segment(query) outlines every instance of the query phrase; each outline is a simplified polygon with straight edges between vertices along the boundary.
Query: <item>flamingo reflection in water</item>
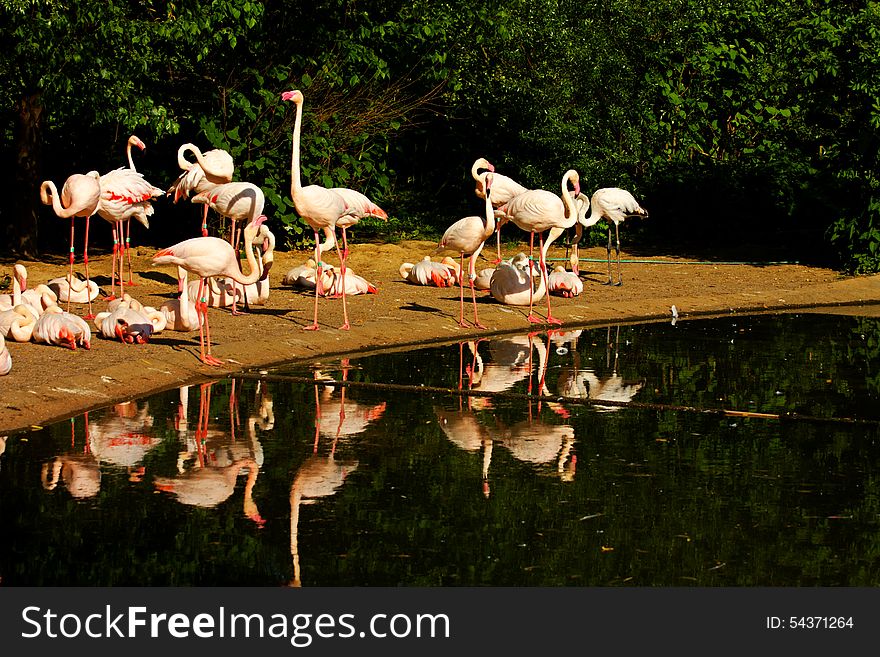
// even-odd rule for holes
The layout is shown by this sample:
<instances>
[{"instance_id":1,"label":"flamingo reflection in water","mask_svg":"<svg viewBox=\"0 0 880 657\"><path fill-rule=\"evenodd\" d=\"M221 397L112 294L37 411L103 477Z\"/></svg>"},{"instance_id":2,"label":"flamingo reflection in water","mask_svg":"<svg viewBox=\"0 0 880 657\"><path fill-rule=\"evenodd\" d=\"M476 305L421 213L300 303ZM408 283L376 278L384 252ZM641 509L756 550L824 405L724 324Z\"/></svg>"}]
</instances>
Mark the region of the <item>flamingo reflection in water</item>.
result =
<instances>
[{"instance_id":1,"label":"flamingo reflection in water","mask_svg":"<svg viewBox=\"0 0 880 657\"><path fill-rule=\"evenodd\" d=\"M260 527L265 524L252 494L263 462L263 449L255 431L244 441L236 440L234 428L237 405L234 389L230 391L230 425L229 429L210 424L212 388L215 382L199 385L199 414L195 432L189 431L188 409L188 390L182 391L176 424L185 448L178 455L177 474L171 477L155 477L154 484L158 490L171 494L181 504L209 508L216 507L233 495L239 475L246 474L243 507L244 515ZM248 427L258 427L256 421Z\"/></svg>"},{"instance_id":2,"label":"flamingo reflection in water","mask_svg":"<svg viewBox=\"0 0 880 657\"><path fill-rule=\"evenodd\" d=\"M346 386L338 386L334 386L335 381L320 370L315 371L315 440L312 452L303 462L297 470L290 489L290 547L293 569L293 577L287 585L294 587L302 587L299 544L299 525L301 506L314 504L322 499L336 494L350 474L358 468L359 461L351 458L337 459L337 448L350 438L363 432L373 423L381 418L386 408L385 402L370 406L346 399ZM351 365L349 359L342 359L341 364L343 381L347 381ZM325 456L320 454L321 437L330 439L329 453ZM340 387L339 396L335 397L336 387Z\"/></svg>"},{"instance_id":3,"label":"flamingo reflection in water","mask_svg":"<svg viewBox=\"0 0 880 657\"><path fill-rule=\"evenodd\" d=\"M571 355L571 364L561 370L557 383L557 393L562 396L589 399L599 402L604 401L615 402L615 404L605 405L598 403L594 407L599 411L607 412L619 410L621 406L617 404L631 402L644 385L642 380L626 379L619 374L619 351L620 325L615 328L614 340L611 336L612 327L607 327L605 372L600 376L594 369L581 367L581 356L576 346L577 337L570 343L574 346L568 351Z\"/></svg>"},{"instance_id":4,"label":"flamingo reflection in water","mask_svg":"<svg viewBox=\"0 0 880 657\"><path fill-rule=\"evenodd\" d=\"M42 483L45 490L55 490L59 482L63 482L69 493L77 499L92 497L99 492L103 467L123 468L127 471L129 482L136 483L142 481L145 471L143 463L148 453L162 442L153 429L153 418L147 402L130 401L118 404L105 411L84 415L85 443L81 449L76 449L75 422L71 419L71 450L55 457L42 465Z\"/></svg>"}]
</instances>

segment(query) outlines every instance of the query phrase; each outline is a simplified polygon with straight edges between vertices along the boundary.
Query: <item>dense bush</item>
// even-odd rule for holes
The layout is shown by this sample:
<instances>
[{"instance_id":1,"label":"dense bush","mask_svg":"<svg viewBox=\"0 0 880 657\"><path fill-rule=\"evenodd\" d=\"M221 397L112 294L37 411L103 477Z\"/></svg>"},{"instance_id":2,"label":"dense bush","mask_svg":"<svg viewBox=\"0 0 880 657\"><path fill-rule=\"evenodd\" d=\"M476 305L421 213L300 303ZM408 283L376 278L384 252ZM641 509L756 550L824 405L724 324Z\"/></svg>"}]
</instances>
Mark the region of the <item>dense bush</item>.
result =
<instances>
[{"instance_id":1,"label":"dense bush","mask_svg":"<svg viewBox=\"0 0 880 657\"><path fill-rule=\"evenodd\" d=\"M165 2L8 0L2 4L2 151L3 173L14 182L12 203L0 209L8 251L27 254L58 247L55 216L38 202L40 180L62 182L70 173L121 166L125 137L136 131L149 145L142 167L151 182L164 187L177 175L175 152L181 142L226 148L236 157L237 179L254 181L266 191L267 212L292 246L312 239L290 203L290 138L294 114L279 93L295 87L304 91L303 176L308 182L359 188L388 210L391 221L358 228L383 239L435 235L456 218L477 208L469 164L480 155L527 186L557 190L563 170L576 167L586 191L607 185L627 187L650 209L652 218L627 237L629 248L680 245L726 256L780 253L803 260L820 258L850 271L880 271L880 192L878 188L878 130L880 123L880 11L876 2L803 0L690 3L685 0L506 0L483 5L459 0L274 2L231 0ZM173 231L194 222L159 222L147 238L158 245L183 236ZM172 217L194 210L167 204L160 213Z\"/></svg>"}]
</instances>

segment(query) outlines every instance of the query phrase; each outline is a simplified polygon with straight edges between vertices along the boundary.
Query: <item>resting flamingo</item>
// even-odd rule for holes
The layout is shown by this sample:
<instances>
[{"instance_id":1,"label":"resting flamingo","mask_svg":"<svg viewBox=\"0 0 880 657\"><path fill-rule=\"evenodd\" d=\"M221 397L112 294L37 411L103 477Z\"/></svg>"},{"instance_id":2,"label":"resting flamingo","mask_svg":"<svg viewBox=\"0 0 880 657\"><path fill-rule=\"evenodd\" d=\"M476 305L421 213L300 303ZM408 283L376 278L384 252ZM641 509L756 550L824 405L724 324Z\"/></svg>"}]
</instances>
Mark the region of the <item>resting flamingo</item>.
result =
<instances>
[{"instance_id":1,"label":"resting flamingo","mask_svg":"<svg viewBox=\"0 0 880 657\"><path fill-rule=\"evenodd\" d=\"M31 341L37 317L29 307L23 304L20 304L8 310L0 311L0 335L10 340L17 342L27 342Z\"/></svg>"},{"instance_id":2,"label":"resting flamingo","mask_svg":"<svg viewBox=\"0 0 880 657\"><path fill-rule=\"evenodd\" d=\"M5 341L2 335L0 335L0 376L6 375L12 370L12 358L10 352L6 346Z\"/></svg>"},{"instance_id":3,"label":"resting flamingo","mask_svg":"<svg viewBox=\"0 0 880 657\"><path fill-rule=\"evenodd\" d=\"M154 213L152 199L163 195L164 191L146 181L143 175L132 169L121 167L100 177L101 195L97 210L98 215L112 225L114 243L113 254L113 271L111 281L111 296L115 296L117 256L119 261L119 272L120 298L122 295L123 279L124 248L123 237L124 229L123 225L133 218L149 228L148 217Z\"/></svg>"},{"instance_id":4,"label":"resting flamingo","mask_svg":"<svg viewBox=\"0 0 880 657\"><path fill-rule=\"evenodd\" d=\"M460 253L462 274L459 278L460 296L460 315L459 326L467 327L464 317L464 287L463 283L464 261L465 255L469 255L468 275L472 296L474 312L474 326L480 328L486 328L479 320L478 316L474 284L476 276L476 260L486 241L495 230L495 221L491 198L493 183L493 174L487 171L481 174L481 183L485 192L484 196L485 204L485 217L475 216L470 216L460 219L447 228L438 245L436 251L451 250Z\"/></svg>"},{"instance_id":5,"label":"resting flamingo","mask_svg":"<svg viewBox=\"0 0 880 657\"><path fill-rule=\"evenodd\" d=\"M318 296L323 294L322 283L321 247L319 233L327 230L334 231L340 219L345 215L353 217L357 215L357 210L349 208L344 198L338 193L330 189L313 184L303 187L300 178L300 143L304 95L298 89L282 93L281 98L285 101L293 101L296 106L296 112L293 139L291 163L291 195L297 212L312 229L315 237L316 287L314 307L314 319L311 325L304 327L305 330L318 330ZM344 281L345 269L340 272L344 282L341 287L343 291L342 298L344 321L341 329L346 330L350 328L347 311ZM337 242L336 246L340 261L344 266L344 258Z\"/></svg>"},{"instance_id":6,"label":"resting flamingo","mask_svg":"<svg viewBox=\"0 0 880 657\"><path fill-rule=\"evenodd\" d=\"M72 174L64 183L60 197L54 182L48 180L43 182L40 189L41 199L44 204L51 205L57 217L64 219L70 218L71 222L70 234L69 277L73 279L74 253L74 220L78 217L85 217L84 263L86 279L90 281L88 263L88 233L90 217L95 214L101 199L100 174L96 171L92 171L86 174ZM93 315L90 301L87 319L92 319ZM70 309L70 302L68 301L68 313Z\"/></svg>"},{"instance_id":7,"label":"resting flamingo","mask_svg":"<svg viewBox=\"0 0 880 657\"><path fill-rule=\"evenodd\" d=\"M416 263L405 262L400 266L399 271L403 279L411 283L422 285L432 285L438 287L449 287L455 284L459 271L459 265L451 258L445 256L441 262L432 261L430 256L424 256L422 260Z\"/></svg>"},{"instance_id":8,"label":"resting flamingo","mask_svg":"<svg viewBox=\"0 0 880 657\"><path fill-rule=\"evenodd\" d=\"M548 291L553 294L567 298L572 298L579 295L583 290L583 283L575 272L566 270L562 265L557 265L548 277Z\"/></svg>"},{"instance_id":9,"label":"resting flamingo","mask_svg":"<svg viewBox=\"0 0 880 657\"><path fill-rule=\"evenodd\" d=\"M226 241L219 238L209 236L188 239L173 246L159 251L153 257L153 264L173 264L200 277L200 286L197 307L201 315L200 338L201 359L204 364L215 366L222 365L222 361L211 355L210 332L207 315L207 305L202 296L206 277L225 276L245 285L253 283L261 276L252 248L245 249L250 270L248 275L244 275L240 268L239 259L232 246ZM247 244L251 243L266 217L261 215L248 224L243 233Z\"/></svg>"},{"instance_id":10,"label":"resting flamingo","mask_svg":"<svg viewBox=\"0 0 880 657\"><path fill-rule=\"evenodd\" d=\"M583 215L579 218L575 229L576 235L572 243L572 252L571 256L572 270L577 274L577 245L582 236L584 229L593 225L603 218L608 224L607 258L608 266L608 280L604 285L622 285L622 275L620 263L620 250L619 225L626 219L632 217L648 218L648 212L642 208L631 193L626 190L618 188L600 188L594 192L589 202L590 216ZM613 222L615 232L618 280L616 284L613 281L611 270L611 251L612 245L611 228Z\"/></svg>"},{"instance_id":11,"label":"resting flamingo","mask_svg":"<svg viewBox=\"0 0 880 657\"><path fill-rule=\"evenodd\" d=\"M471 167L471 176L476 181L475 193L481 199L485 198L485 193L481 178L481 170L488 170L494 174L493 179L492 203L495 209L508 202L515 196L529 190L506 175L495 173L495 167L485 158L478 158ZM496 227L496 259L494 264L500 263L502 259L500 240L500 223Z\"/></svg>"},{"instance_id":12,"label":"resting flamingo","mask_svg":"<svg viewBox=\"0 0 880 657\"><path fill-rule=\"evenodd\" d=\"M265 201L264 193L260 187L252 183L246 182L230 182L214 186L210 190L199 193L191 199L193 204L205 204L204 214L206 218L209 207L230 220L231 224L230 242L236 254L238 253L238 236L236 232L236 225L238 221L246 220L250 223L262 214ZM236 302L233 297L232 314L239 315ZM248 242L245 247L250 250L252 246Z\"/></svg>"},{"instance_id":13,"label":"resting flamingo","mask_svg":"<svg viewBox=\"0 0 880 657\"><path fill-rule=\"evenodd\" d=\"M546 263L546 254L552 242L567 229L577 223L577 211L573 197L580 193L579 174L571 168L563 176L561 186L561 197L544 190L530 190L516 196L496 211L503 222L510 220L522 229L530 233L530 261L533 256L533 242L535 234L539 234L540 246L540 256L539 265L544 286L548 288L548 275ZM547 298L547 316L545 321L550 324L561 324L561 321L552 316L549 294ZM541 323L541 319L533 314L533 301L530 297L528 320L533 323ZM574 187L574 195L567 189L570 182ZM546 241L542 237L543 231L549 231Z\"/></svg>"},{"instance_id":14,"label":"resting flamingo","mask_svg":"<svg viewBox=\"0 0 880 657\"><path fill-rule=\"evenodd\" d=\"M64 277L58 277L50 280L46 285L57 297L60 301L72 301L76 303L86 303L97 298L100 293L100 287L93 281L86 281L78 275L71 279Z\"/></svg>"}]
</instances>

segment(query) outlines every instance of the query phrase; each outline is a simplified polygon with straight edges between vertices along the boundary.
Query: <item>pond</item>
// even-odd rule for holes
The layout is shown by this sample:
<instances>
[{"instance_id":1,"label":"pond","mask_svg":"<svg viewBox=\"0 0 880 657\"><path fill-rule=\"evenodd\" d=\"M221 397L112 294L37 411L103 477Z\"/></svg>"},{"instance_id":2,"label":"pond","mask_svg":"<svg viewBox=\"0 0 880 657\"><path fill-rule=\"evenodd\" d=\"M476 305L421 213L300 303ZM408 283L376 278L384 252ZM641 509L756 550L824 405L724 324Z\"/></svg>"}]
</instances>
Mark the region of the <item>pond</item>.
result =
<instances>
[{"instance_id":1,"label":"pond","mask_svg":"<svg viewBox=\"0 0 880 657\"><path fill-rule=\"evenodd\" d=\"M68 586L875 586L880 580L880 332L879 319L815 314L770 314L489 337L485 340L280 368L165 392L8 437L0 445L0 575L3 585Z\"/></svg>"}]
</instances>

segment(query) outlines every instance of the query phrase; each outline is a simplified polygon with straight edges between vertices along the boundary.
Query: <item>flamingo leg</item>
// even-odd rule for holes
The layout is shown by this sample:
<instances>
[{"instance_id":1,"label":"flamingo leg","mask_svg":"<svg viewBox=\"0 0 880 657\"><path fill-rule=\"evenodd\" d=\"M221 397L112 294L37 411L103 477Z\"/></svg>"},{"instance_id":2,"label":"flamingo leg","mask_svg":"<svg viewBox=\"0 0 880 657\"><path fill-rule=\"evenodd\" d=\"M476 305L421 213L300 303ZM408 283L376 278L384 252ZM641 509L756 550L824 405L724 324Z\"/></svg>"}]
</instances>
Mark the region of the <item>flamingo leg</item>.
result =
<instances>
[{"instance_id":1,"label":"flamingo leg","mask_svg":"<svg viewBox=\"0 0 880 657\"><path fill-rule=\"evenodd\" d=\"M86 217L85 237L84 246L84 259L86 278L86 287L88 290L90 281L88 261L88 238L90 217ZM92 309L91 296L89 293L88 298L88 314L82 318L87 321L92 320L95 316Z\"/></svg>"},{"instance_id":2,"label":"flamingo leg","mask_svg":"<svg viewBox=\"0 0 880 657\"><path fill-rule=\"evenodd\" d=\"M540 256L540 261L539 261L542 279L546 290L549 290L549 276L547 269L545 249L544 250L543 234L539 238L541 243ZM547 300L547 315L546 322L555 325L561 325L562 321L552 316L550 298L551 296L548 291L545 295ZM548 242L547 246L549 247L550 236L548 236Z\"/></svg>"},{"instance_id":3,"label":"flamingo leg","mask_svg":"<svg viewBox=\"0 0 880 657\"><path fill-rule=\"evenodd\" d=\"M611 252L612 244L611 231L611 227L609 223L608 230L607 253L607 260L608 280L604 285L612 285L611 260Z\"/></svg>"},{"instance_id":4,"label":"flamingo leg","mask_svg":"<svg viewBox=\"0 0 880 657\"><path fill-rule=\"evenodd\" d=\"M196 306L202 317L200 325L200 339L201 359L205 364L213 366L219 366L224 363L211 355L211 348L210 331L207 314L208 310L207 299L205 295L205 278L200 278L198 301Z\"/></svg>"},{"instance_id":5,"label":"flamingo leg","mask_svg":"<svg viewBox=\"0 0 880 657\"><path fill-rule=\"evenodd\" d=\"M201 228L201 233L203 237L208 236L207 223L207 218L209 206L206 204L204 207Z\"/></svg>"},{"instance_id":6,"label":"flamingo leg","mask_svg":"<svg viewBox=\"0 0 880 657\"><path fill-rule=\"evenodd\" d=\"M118 222L117 222L111 226L113 239L112 257L111 276L111 292L108 300L112 300L116 298L115 293L116 271L119 245L118 244L118 234L117 232Z\"/></svg>"},{"instance_id":7,"label":"flamingo leg","mask_svg":"<svg viewBox=\"0 0 880 657\"><path fill-rule=\"evenodd\" d=\"M463 300L464 296L464 291L463 276L459 276L460 298L460 318L459 325L465 329L467 325L463 318L464 308L464 304ZM461 272L464 273L464 253L460 253L461 263Z\"/></svg>"},{"instance_id":8,"label":"flamingo leg","mask_svg":"<svg viewBox=\"0 0 880 657\"><path fill-rule=\"evenodd\" d=\"M622 286L622 274L620 260L620 247L619 228L619 224L615 222L616 253L617 261L618 279L617 286Z\"/></svg>"},{"instance_id":9,"label":"flamingo leg","mask_svg":"<svg viewBox=\"0 0 880 657\"><path fill-rule=\"evenodd\" d=\"M133 281L133 270L131 261L130 232L131 224L130 220L126 222L125 253L126 251L127 256L129 271L129 279L127 285L132 286L137 285L137 283Z\"/></svg>"},{"instance_id":10,"label":"flamingo leg","mask_svg":"<svg viewBox=\"0 0 880 657\"><path fill-rule=\"evenodd\" d=\"M69 280L73 281L74 255L74 217L71 218L70 243L69 266ZM70 312L71 295L68 291L67 308L67 312Z\"/></svg>"},{"instance_id":11,"label":"flamingo leg","mask_svg":"<svg viewBox=\"0 0 880 657\"><path fill-rule=\"evenodd\" d=\"M469 279L474 311L474 327L485 329L488 328L479 321L478 314L477 305L474 285L474 281L476 277L475 269L476 265L476 259L482 249L482 245L471 255L469 265Z\"/></svg>"},{"instance_id":12,"label":"flamingo leg","mask_svg":"<svg viewBox=\"0 0 880 657\"><path fill-rule=\"evenodd\" d=\"M317 230L315 230L315 275L315 282L314 315L313 324L303 327L303 330L319 330L318 319L318 299L319 295L323 295L323 285L322 278L323 274L321 264L320 236Z\"/></svg>"},{"instance_id":13,"label":"flamingo leg","mask_svg":"<svg viewBox=\"0 0 880 657\"><path fill-rule=\"evenodd\" d=\"M339 327L342 330L349 330L350 326L347 311L345 287L345 276L347 264L347 255L348 251L347 246L346 229L342 227L343 249L340 250L338 241L336 246L340 261L341 274L340 277L340 283L342 290L342 300L344 319L343 325Z\"/></svg>"},{"instance_id":14,"label":"flamingo leg","mask_svg":"<svg viewBox=\"0 0 880 657\"><path fill-rule=\"evenodd\" d=\"M496 233L496 258L493 264L498 265L502 260L502 255L500 237L500 230L501 226L498 224L495 231Z\"/></svg>"},{"instance_id":15,"label":"flamingo leg","mask_svg":"<svg viewBox=\"0 0 880 657\"><path fill-rule=\"evenodd\" d=\"M530 294L529 313L527 318L530 323L542 323L542 319L533 313L533 300L534 282L532 278L533 248L534 232L530 233L530 234L530 250L528 266L528 276L530 280L529 290Z\"/></svg>"}]
</instances>

